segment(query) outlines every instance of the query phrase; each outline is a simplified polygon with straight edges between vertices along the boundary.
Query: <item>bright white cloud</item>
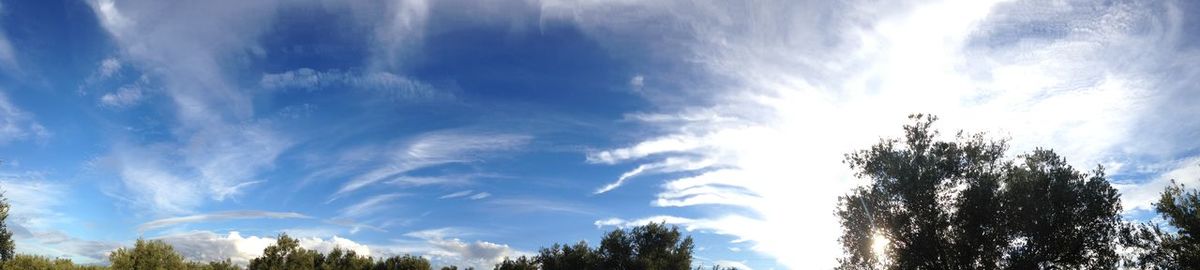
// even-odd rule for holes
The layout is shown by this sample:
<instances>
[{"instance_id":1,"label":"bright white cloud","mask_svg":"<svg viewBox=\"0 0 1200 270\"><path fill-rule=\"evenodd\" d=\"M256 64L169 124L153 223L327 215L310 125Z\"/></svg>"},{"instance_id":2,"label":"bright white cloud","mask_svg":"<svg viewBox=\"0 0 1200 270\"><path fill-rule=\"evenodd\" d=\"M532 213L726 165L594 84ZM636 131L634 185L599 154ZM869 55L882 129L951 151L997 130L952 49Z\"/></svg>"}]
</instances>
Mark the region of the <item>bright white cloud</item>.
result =
<instances>
[{"instance_id":1,"label":"bright white cloud","mask_svg":"<svg viewBox=\"0 0 1200 270\"><path fill-rule=\"evenodd\" d=\"M701 205L733 205L754 211L752 217L734 212L670 220L750 242L754 251L774 256L780 264L794 268L826 268L842 255L836 238L841 232L833 215L837 197L857 182L841 161L844 153L869 146L881 136L897 136L908 113L933 113L942 117L939 127L951 136L955 130L985 131L997 137L1010 137L1014 153L1040 146L1053 148L1082 169L1105 163L1116 174L1136 157L1177 159L1200 145L1184 136L1200 128L1187 118L1200 112L1195 106L1179 106L1181 101L1199 98L1180 82L1197 82L1197 67L1183 63L1200 57L1195 51L1181 51L1172 43L1181 39L1179 13L1171 2L1137 1L1116 3L1062 2L937 1L887 4L853 1L835 5L798 1L765 2L734 8L718 3L648 2L542 2L544 20L567 20L599 40L621 46L630 37L669 35L676 38L651 39L649 52L672 55L700 65L709 81L696 83L695 89L726 89L713 92L646 92L647 98L662 105L663 111L631 114L627 119L643 122L662 134L634 142L630 146L592 152L587 161L599 164L635 163L640 165L597 191L610 192L632 177L667 172L691 172L684 176L669 178L653 203L662 207L687 207ZM676 109L679 96L699 95L694 105ZM1047 36L1024 30L1048 26L1056 34ZM626 224L625 220L601 220L596 225ZM1165 114L1162 108L1187 108ZM1162 74L1163 64L1176 70Z\"/></svg>"},{"instance_id":2,"label":"bright white cloud","mask_svg":"<svg viewBox=\"0 0 1200 270\"><path fill-rule=\"evenodd\" d=\"M744 261L717 260L713 261L713 265L719 266L723 268L733 267L739 270L752 270L754 269L746 265Z\"/></svg>"},{"instance_id":3,"label":"bright white cloud","mask_svg":"<svg viewBox=\"0 0 1200 270\"><path fill-rule=\"evenodd\" d=\"M397 240L394 245L378 247L382 251L393 255L406 254L417 254L431 259L435 265L455 265L461 267L473 267L477 269L487 269L502 261L506 257L513 257L530 254L512 248L507 245L483 241L465 241L452 236L457 235L466 235L471 233L458 229L452 228L438 228L407 233L404 235L417 241L405 240Z\"/></svg>"},{"instance_id":4,"label":"bright white cloud","mask_svg":"<svg viewBox=\"0 0 1200 270\"><path fill-rule=\"evenodd\" d=\"M1113 185L1120 191L1122 202L1123 210L1127 212L1138 211L1153 211L1153 203L1158 202L1159 196L1172 181L1188 186L1190 188L1200 187L1200 157L1197 157L1176 162L1170 162L1169 168L1165 171L1153 166L1149 166L1147 173L1152 174L1157 174L1158 176L1146 182L1120 183Z\"/></svg>"},{"instance_id":5,"label":"bright white cloud","mask_svg":"<svg viewBox=\"0 0 1200 270\"><path fill-rule=\"evenodd\" d=\"M186 259L198 261L218 261L228 259L239 265L247 265L251 259L261 256L265 248L276 243L277 238L270 237L250 236L246 237L235 231L222 235L207 231L196 231L192 232L155 237L150 239L161 240L172 245L176 251L183 255ZM335 248L352 250L361 255L371 256L371 249L367 246L348 239L335 236L327 238L309 237L298 237L300 247L323 252L328 252Z\"/></svg>"}]
</instances>

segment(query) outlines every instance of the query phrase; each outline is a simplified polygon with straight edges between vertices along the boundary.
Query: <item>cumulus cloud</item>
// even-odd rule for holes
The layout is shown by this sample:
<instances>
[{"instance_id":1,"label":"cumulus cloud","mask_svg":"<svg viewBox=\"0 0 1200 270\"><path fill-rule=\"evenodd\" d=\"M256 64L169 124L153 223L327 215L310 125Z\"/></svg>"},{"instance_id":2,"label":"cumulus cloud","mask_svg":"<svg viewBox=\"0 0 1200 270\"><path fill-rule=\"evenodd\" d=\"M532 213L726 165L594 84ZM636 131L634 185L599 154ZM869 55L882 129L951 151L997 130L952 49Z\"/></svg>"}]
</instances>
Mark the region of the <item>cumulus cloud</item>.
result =
<instances>
[{"instance_id":1,"label":"cumulus cloud","mask_svg":"<svg viewBox=\"0 0 1200 270\"><path fill-rule=\"evenodd\" d=\"M161 240L173 246L175 250L189 260L202 261L218 261L228 259L239 265L247 265L251 259L261 256L264 249L275 243L277 239L271 237L249 236L242 236L240 232L232 231L225 235L223 235L208 231L195 231L186 233L168 235L152 238L156 240ZM334 236L328 238L308 237L298 237L300 247L323 252L328 252L335 248L352 250L361 255L371 256L371 249L366 245L358 243L348 239Z\"/></svg>"},{"instance_id":2,"label":"cumulus cloud","mask_svg":"<svg viewBox=\"0 0 1200 270\"><path fill-rule=\"evenodd\" d=\"M235 219L307 219L312 217L293 212L274 212L246 210L244 211L230 211L193 215L167 218L155 220L141 224L138 228L139 231L144 231L173 226L175 225L191 223L210 222Z\"/></svg>"},{"instance_id":3,"label":"cumulus cloud","mask_svg":"<svg viewBox=\"0 0 1200 270\"><path fill-rule=\"evenodd\" d=\"M490 267L504 258L528 254L505 245L484 241L468 241L455 237L471 233L459 229L449 228L439 228L406 233L404 239L398 239L388 244L366 244L337 236L292 236L298 239L301 247L326 253L335 248L352 250L361 255L372 256L377 258L410 254L421 256L431 259L435 264L456 265L461 267L472 266L481 269ZM149 239L161 240L171 245L187 259L199 261L219 261L228 258L238 265L246 265L252 259L262 255L263 249L275 243L277 239L273 237L253 236L246 236L236 231L220 234L209 231L194 231L155 237Z\"/></svg>"},{"instance_id":4,"label":"cumulus cloud","mask_svg":"<svg viewBox=\"0 0 1200 270\"><path fill-rule=\"evenodd\" d=\"M432 260L435 264L448 265L456 265L460 267L474 267L479 270L489 268L500 262L506 257L514 257L528 254L505 245L484 241L466 241L452 236L457 235L471 234L462 230L453 228L439 228L406 233L404 235L417 241L405 240L400 240L391 246L380 247L380 249L393 254L405 253L420 254Z\"/></svg>"},{"instance_id":5,"label":"cumulus cloud","mask_svg":"<svg viewBox=\"0 0 1200 270\"><path fill-rule=\"evenodd\" d=\"M839 228L832 214L837 197L857 182L841 161L842 154L871 145L881 136L897 136L908 113L925 112L943 116L939 126L948 133L961 129L1011 138L1014 153L1050 146L1082 169L1103 163L1119 175L1132 164L1184 158L1200 146L1186 137L1200 128L1186 117L1200 113L1196 106L1179 106L1200 99L1185 83L1196 84L1200 70L1183 63L1200 57L1196 51L1179 45L1184 38L1177 1L1080 2L1000 1L937 1L882 4L857 0L834 5L800 1L760 2L747 7L660 1L650 3L545 1L542 5L544 20L563 20L575 24L598 40L620 48L631 37L644 37L649 51L699 65L698 79L677 92L644 93L663 110L631 114L627 119L642 122L656 134L620 147L589 153L588 161L597 164L639 164L615 182L598 188L598 193L614 190L630 178L668 172L683 172L669 177L652 204L662 207L729 205L753 211L753 215L722 211L677 220L750 242L754 251L774 256L780 264L794 268L830 267L841 254L837 239ZM679 97L697 97L680 107ZM644 73L649 77L687 75ZM687 89L717 89L698 94ZM609 219L597 225L623 222Z\"/></svg>"}]
</instances>

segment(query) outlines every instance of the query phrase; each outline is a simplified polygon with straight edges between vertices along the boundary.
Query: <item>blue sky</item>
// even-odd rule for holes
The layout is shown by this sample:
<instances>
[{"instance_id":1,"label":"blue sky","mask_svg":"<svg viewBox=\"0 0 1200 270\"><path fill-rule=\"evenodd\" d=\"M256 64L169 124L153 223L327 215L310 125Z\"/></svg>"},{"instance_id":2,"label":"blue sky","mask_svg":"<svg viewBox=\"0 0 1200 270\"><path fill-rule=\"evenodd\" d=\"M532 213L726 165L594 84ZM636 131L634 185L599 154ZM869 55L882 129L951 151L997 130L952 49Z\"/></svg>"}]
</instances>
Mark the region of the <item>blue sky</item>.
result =
<instances>
[{"instance_id":1,"label":"blue sky","mask_svg":"<svg viewBox=\"0 0 1200 270\"><path fill-rule=\"evenodd\" d=\"M0 1L0 182L12 204L18 251L103 264L106 252L141 237L166 240L191 259L253 258L282 231L302 238L304 247L327 250L337 245L378 256L409 253L427 256L437 264L488 265L503 257L527 254L554 242L596 241L605 230L660 220L686 228L697 240L696 262L759 269L830 267L840 255L834 211L837 196L859 182L841 162L843 154L899 132L907 113L937 113L943 131L982 131L1011 141L1014 154L1038 147L1054 148L1081 169L1103 164L1121 193L1127 218L1147 220L1149 203L1171 178L1194 186L1200 179L1200 89L1198 4L1187 1L914 1L888 4L875 1L350 1Z\"/></svg>"}]
</instances>

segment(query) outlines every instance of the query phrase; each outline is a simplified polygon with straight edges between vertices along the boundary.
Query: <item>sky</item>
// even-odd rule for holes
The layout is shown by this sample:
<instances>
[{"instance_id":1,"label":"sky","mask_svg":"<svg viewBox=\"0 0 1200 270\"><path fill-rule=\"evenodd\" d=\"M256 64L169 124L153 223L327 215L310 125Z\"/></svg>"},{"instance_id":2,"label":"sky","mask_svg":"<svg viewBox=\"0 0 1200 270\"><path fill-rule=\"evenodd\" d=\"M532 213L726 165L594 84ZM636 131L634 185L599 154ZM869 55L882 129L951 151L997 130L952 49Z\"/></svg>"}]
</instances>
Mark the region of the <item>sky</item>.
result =
<instances>
[{"instance_id":1,"label":"sky","mask_svg":"<svg viewBox=\"0 0 1200 270\"><path fill-rule=\"evenodd\" d=\"M899 134L910 113L933 113L946 140L959 130L1010 141L1010 157L1041 147L1053 149L1082 171L1102 165L1121 194L1125 219L1152 221L1151 202L1172 179L1195 187L1200 181L1200 27L1200 2L1179 0L1113 1L676 1L588 0L380 1L264 0L162 1L70 0L24 1L0 0L0 186L13 208L8 223L16 235L17 251L104 265L108 252L141 238L167 241L189 259L249 261L283 232L301 239L301 246L326 251L338 246L374 256L421 254L439 265L487 267L505 257L528 255L551 243L598 242L603 232L657 221L679 226L696 239L695 264L735 266L745 269L803 269L832 267L841 255L835 211L838 196L861 183L842 161L845 154Z\"/></svg>"}]
</instances>

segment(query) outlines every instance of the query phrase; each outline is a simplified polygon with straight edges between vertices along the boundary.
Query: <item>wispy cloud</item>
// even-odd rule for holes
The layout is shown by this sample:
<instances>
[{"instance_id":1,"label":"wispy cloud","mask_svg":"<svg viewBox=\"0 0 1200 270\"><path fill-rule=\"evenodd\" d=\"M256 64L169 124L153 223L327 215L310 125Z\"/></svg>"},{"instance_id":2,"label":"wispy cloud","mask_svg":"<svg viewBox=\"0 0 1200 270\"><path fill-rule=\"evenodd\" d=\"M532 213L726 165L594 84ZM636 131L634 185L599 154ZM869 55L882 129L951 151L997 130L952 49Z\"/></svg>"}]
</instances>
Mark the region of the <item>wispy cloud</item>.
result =
<instances>
[{"instance_id":1,"label":"wispy cloud","mask_svg":"<svg viewBox=\"0 0 1200 270\"><path fill-rule=\"evenodd\" d=\"M474 192L471 190L463 190L465 191L461 191L448 194L438 197L441 199L446 199L462 197L467 196L472 194Z\"/></svg>"},{"instance_id":2,"label":"wispy cloud","mask_svg":"<svg viewBox=\"0 0 1200 270\"><path fill-rule=\"evenodd\" d=\"M562 201L556 201L532 198L499 198L487 201L486 203L492 205L497 210L519 213L544 212L558 212L585 215L590 215L595 214L591 210L573 203Z\"/></svg>"},{"instance_id":3,"label":"wispy cloud","mask_svg":"<svg viewBox=\"0 0 1200 270\"><path fill-rule=\"evenodd\" d=\"M16 55L12 46L8 39L6 34L2 31L0 31L0 67L7 69L16 69ZM0 16L5 16L6 11L2 5L0 5ZM0 29L5 29L4 25L0 24Z\"/></svg>"},{"instance_id":4,"label":"wispy cloud","mask_svg":"<svg viewBox=\"0 0 1200 270\"><path fill-rule=\"evenodd\" d=\"M182 224L192 223L211 222L238 219L308 219L312 217L293 212L275 212L261 211L245 210L243 211L230 211L193 215L159 219L144 223L138 226L138 231L144 231L157 229Z\"/></svg>"},{"instance_id":5,"label":"wispy cloud","mask_svg":"<svg viewBox=\"0 0 1200 270\"><path fill-rule=\"evenodd\" d=\"M378 96L397 101L425 100L449 98L453 95L446 91L442 91L431 85L406 77L389 72L378 71L367 73L348 72L336 70L318 71L306 68L278 73L264 74L260 80L260 86L265 89L278 90L296 89L310 91L325 89L342 89L346 88L367 91Z\"/></svg>"},{"instance_id":6,"label":"wispy cloud","mask_svg":"<svg viewBox=\"0 0 1200 270\"><path fill-rule=\"evenodd\" d=\"M120 245L118 243L83 239L69 234L56 228L64 224L72 222L72 218L64 214L63 205L68 203L68 185L45 179L41 173L34 172L14 173L0 173L0 188L11 206L7 224L14 234L17 250L21 253L70 258L78 262L87 263L101 262L107 257L107 253Z\"/></svg>"},{"instance_id":7,"label":"wispy cloud","mask_svg":"<svg viewBox=\"0 0 1200 270\"><path fill-rule=\"evenodd\" d=\"M142 193L139 197L152 197L154 203L166 203L157 208L176 213L186 212L206 198L220 201L237 195L253 183L261 183L258 174L272 167L276 157L294 142L274 131L268 123L255 120L250 94L232 85L218 60L240 55L254 47L258 37L268 27L278 3L271 1L240 2L234 1L166 5L152 1L123 1L97 0L90 3L101 24L121 50L120 57L161 86L169 99L176 121L169 125L171 137L160 143L165 147L150 150L131 144L113 148L112 156L119 156L118 170L129 190ZM114 106L126 106L140 100L143 94L140 86L134 85L102 97L100 102ZM157 152L148 159L170 159L174 162L149 160L154 166L146 166L142 156L130 155L125 152ZM182 199L169 198L177 195L162 192L181 189L200 190L180 192Z\"/></svg>"},{"instance_id":8,"label":"wispy cloud","mask_svg":"<svg viewBox=\"0 0 1200 270\"><path fill-rule=\"evenodd\" d=\"M477 162L498 152L515 150L529 141L531 137L524 135L484 133L474 133L464 130L448 130L425 133L405 141L394 143L385 155L386 163L356 176L346 183L333 195L333 199L372 184L385 180L411 184L431 184L444 183L455 178L407 176L406 173L419 169L448 164Z\"/></svg>"},{"instance_id":9,"label":"wispy cloud","mask_svg":"<svg viewBox=\"0 0 1200 270\"><path fill-rule=\"evenodd\" d=\"M15 106L9 99L6 93L0 90L0 144L6 144L15 141L32 139L33 140L45 140L50 136L50 132L34 119L33 115Z\"/></svg>"},{"instance_id":10,"label":"wispy cloud","mask_svg":"<svg viewBox=\"0 0 1200 270\"><path fill-rule=\"evenodd\" d=\"M340 216L349 218L360 217L382 210L391 202L402 197L408 196L408 194L394 193L389 194L384 194L371 197L349 206L342 209Z\"/></svg>"},{"instance_id":11,"label":"wispy cloud","mask_svg":"<svg viewBox=\"0 0 1200 270\"><path fill-rule=\"evenodd\" d=\"M486 192L482 192L469 196L468 198L472 200L478 200L490 197L491 195L490 193Z\"/></svg>"}]
</instances>

